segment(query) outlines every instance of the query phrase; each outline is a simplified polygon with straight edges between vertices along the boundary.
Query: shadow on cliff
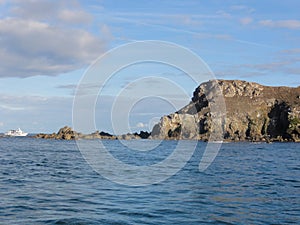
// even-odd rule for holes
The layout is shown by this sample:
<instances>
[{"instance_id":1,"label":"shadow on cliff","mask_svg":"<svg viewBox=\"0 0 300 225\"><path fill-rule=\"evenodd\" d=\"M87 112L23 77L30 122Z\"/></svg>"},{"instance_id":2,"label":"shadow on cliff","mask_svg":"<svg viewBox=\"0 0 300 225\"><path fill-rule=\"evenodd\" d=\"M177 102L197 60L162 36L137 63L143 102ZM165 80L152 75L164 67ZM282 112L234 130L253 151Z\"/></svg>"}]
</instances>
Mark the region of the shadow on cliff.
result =
<instances>
[{"instance_id":1,"label":"shadow on cliff","mask_svg":"<svg viewBox=\"0 0 300 225\"><path fill-rule=\"evenodd\" d=\"M277 102L268 114L269 120L270 118L269 124L267 128L267 134L272 138L282 137L284 139L290 139L291 135L287 133L290 123L289 118L289 114L291 110L289 106L284 102L279 103Z\"/></svg>"}]
</instances>

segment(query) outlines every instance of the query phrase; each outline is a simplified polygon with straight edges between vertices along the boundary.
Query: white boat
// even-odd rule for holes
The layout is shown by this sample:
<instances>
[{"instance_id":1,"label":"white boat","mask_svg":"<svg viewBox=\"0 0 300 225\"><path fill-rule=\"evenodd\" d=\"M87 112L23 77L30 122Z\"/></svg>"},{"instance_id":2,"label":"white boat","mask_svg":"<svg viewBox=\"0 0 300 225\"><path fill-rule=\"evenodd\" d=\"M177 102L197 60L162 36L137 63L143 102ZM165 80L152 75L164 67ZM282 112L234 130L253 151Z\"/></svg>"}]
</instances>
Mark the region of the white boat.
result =
<instances>
[{"instance_id":1,"label":"white boat","mask_svg":"<svg viewBox=\"0 0 300 225\"><path fill-rule=\"evenodd\" d=\"M19 137L23 137L28 135L29 134L24 132L19 128L16 130L11 130L5 133L5 136Z\"/></svg>"}]
</instances>

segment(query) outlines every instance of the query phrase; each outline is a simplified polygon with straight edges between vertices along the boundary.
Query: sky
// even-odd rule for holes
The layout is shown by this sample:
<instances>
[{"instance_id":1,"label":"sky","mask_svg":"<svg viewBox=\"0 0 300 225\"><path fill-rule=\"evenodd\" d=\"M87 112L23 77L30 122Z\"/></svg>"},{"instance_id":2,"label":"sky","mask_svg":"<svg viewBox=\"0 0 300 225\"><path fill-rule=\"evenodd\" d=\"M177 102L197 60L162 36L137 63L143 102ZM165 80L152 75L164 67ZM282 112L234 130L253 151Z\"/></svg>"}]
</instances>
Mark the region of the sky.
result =
<instances>
[{"instance_id":1,"label":"sky","mask_svg":"<svg viewBox=\"0 0 300 225\"><path fill-rule=\"evenodd\" d=\"M156 62L142 62L125 66L111 75L103 85L84 84L79 92L77 87L97 60L107 53L126 45L147 40L161 41L179 46L192 52L200 58L217 79L237 79L275 86L299 86L300 64L300 1L296 0L254 0L250 1L236 0L184 0L134 0L130 1L114 0L88 1L64 0L60 1L42 0L0 0L0 133L20 127L25 131L32 133L42 132L51 133L66 125L72 127L73 103L76 95L88 95L88 91L95 89L98 97L94 105L95 117L95 129L113 133L132 132L140 130L150 130L160 117L180 109L189 102L195 88L199 85L187 74L179 68ZM189 67L193 67L185 57L174 55ZM153 92L146 96L142 94L146 89ZM113 128L124 122L127 127ZM123 57L130 57L133 52L129 51ZM117 103L118 113L112 113ZM99 69L98 77L105 76ZM131 96L125 96L132 88ZM134 95L135 102L130 101Z\"/></svg>"}]
</instances>

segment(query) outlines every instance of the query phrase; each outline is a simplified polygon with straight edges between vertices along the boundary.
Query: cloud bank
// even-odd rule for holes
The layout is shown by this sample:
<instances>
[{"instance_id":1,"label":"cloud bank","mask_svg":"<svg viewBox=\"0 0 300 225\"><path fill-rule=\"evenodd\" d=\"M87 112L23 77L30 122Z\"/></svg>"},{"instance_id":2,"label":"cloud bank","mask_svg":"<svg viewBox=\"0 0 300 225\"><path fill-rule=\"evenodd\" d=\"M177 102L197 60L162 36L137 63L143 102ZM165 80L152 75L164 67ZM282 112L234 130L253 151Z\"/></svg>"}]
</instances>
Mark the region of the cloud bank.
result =
<instances>
[{"instance_id":1,"label":"cloud bank","mask_svg":"<svg viewBox=\"0 0 300 225\"><path fill-rule=\"evenodd\" d=\"M57 1L13 1L14 3L11 7L10 14L0 20L0 77L26 77L38 75L47 75L51 76L75 70L87 65L94 60L106 50L107 43L109 40L105 35L95 34L80 26L90 23L92 16L80 8L75 2L73 7L66 9L66 5Z\"/></svg>"}]
</instances>

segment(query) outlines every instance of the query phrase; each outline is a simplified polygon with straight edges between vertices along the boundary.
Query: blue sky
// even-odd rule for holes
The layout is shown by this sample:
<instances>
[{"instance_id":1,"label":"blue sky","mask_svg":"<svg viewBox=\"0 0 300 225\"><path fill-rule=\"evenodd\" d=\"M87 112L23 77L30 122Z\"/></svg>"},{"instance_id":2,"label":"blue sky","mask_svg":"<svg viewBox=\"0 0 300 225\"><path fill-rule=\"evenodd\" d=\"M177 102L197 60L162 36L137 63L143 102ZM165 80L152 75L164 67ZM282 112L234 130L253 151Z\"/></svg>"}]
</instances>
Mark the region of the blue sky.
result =
<instances>
[{"instance_id":1,"label":"blue sky","mask_svg":"<svg viewBox=\"0 0 300 225\"><path fill-rule=\"evenodd\" d=\"M159 40L174 43L189 49L201 57L219 79L239 79L271 85L299 86L300 64L300 1L294 0L279 1L271 0L233 1L213 0L209 1L195 0L182 1L178 0L135 0L129 1L115 0L89 1L11 0L0 0L0 132L19 127L29 132L53 132L65 125L72 126L72 104L76 86L91 63L107 51L127 43L146 40ZM96 104L96 123L99 130L113 132L109 110L116 96L125 86L138 79L148 76L159 76L170 79L180 85L190 96L197 85L189 80L187 76L175 68L154 64L132 66L121 71L108 82L103 90L106 97L105 103L100 101ZM162 115L176 111L173 105L162 99L149 98L148 101L143 100L131 110L132 114L128 116L130 131L149 130L154 122ZM178 106L187 104L190 99L178 99ZM127 116L120 114L120 118Z\"/></svg>"}]
</instances>

